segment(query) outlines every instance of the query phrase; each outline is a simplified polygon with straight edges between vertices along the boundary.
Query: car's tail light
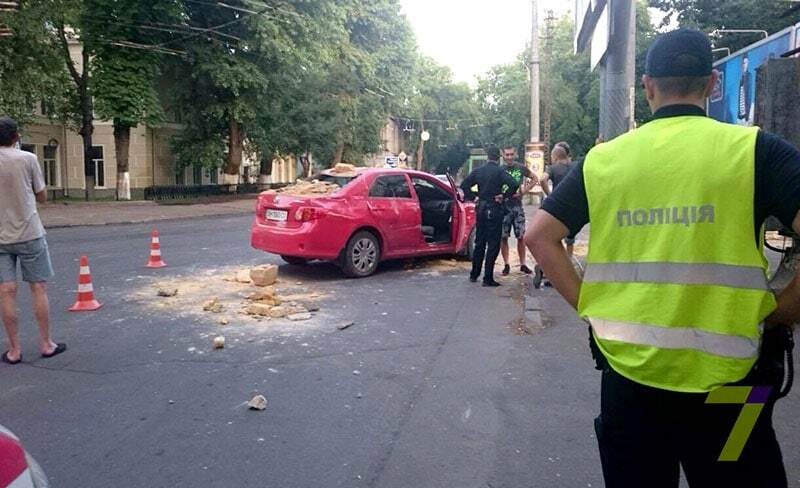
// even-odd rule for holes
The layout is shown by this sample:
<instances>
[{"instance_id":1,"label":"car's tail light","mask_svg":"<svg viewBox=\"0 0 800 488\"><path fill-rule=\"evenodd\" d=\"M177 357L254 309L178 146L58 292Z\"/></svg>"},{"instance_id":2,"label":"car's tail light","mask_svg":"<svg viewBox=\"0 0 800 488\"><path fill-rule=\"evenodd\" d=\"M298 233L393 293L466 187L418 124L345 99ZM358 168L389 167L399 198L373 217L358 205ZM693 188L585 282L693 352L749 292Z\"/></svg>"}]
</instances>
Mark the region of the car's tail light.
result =
<instances>
[{"instance_id":1,"label":"car's tail light","mask_svg":"<svg viewBox=\"0 0 800 488\"><path fill-rule=\"evenodd\" d=\"M318 208L308 207L302 207L297 209L294 216L296 221L305 222L315 220L321 218L324 214L323 210Z\"/></svg>"}]
</instances>

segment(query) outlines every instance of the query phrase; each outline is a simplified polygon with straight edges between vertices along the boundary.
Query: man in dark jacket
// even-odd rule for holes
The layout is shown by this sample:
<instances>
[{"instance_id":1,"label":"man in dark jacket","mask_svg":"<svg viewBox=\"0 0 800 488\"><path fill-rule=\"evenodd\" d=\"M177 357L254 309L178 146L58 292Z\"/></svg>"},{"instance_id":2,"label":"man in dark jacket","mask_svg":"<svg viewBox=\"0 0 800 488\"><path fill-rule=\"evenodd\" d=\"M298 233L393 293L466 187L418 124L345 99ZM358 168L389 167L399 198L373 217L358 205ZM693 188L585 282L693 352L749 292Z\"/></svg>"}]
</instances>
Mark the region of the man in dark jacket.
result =
<instances>
[{"instance_id":1,"label":"man in dark jacket","mask_svg":"<svg viewBox=\"0 0 800 488\"><path fill-rule=\"evenodd\" d=\"M485 263L483 286L492 287L501 286L493 277L494 265L499 253L502 234L502 228L505 211L504 200L512 197L519 187L519 183L498 164L500 157L500 150L495 146L489 146L487 150L488 160L487 164L472 171L462 183L461 187L468 199L476 198L471 189L474 185L478 185L478 199L476 211L477 216L475 249L473 255L473 263L469 281L476 282L481 273L481 266Z\"/></svg>"}]
</instances>

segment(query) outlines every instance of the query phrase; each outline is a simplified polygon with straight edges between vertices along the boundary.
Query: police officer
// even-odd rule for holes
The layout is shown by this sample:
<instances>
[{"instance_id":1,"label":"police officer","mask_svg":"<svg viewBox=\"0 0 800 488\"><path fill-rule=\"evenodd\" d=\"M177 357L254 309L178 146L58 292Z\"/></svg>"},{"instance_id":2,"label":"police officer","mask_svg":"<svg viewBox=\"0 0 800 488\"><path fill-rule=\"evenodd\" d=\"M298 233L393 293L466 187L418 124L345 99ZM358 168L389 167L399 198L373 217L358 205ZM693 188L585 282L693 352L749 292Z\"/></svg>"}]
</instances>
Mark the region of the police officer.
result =
<instances>
[{"instance_id":1,"label":"police officer","mask_svg":"<svg viewBox=\"0 0 800 488\"><path fill-rule=\"evenodd\" d=\"M719 75L712 68L711 47L704 33L682 29L658 36L648 52L643 83L654 117L648 124L594 148L555 191L535 217L525 241L557 290L590 324L602 374L601 412L595 423L606 487L678 487L680 464L691 487L758 486L764 488L787 487L786 473L770 417L781 378L775 378L768 337L789 335L784 325L800 321L800 275L776 297L768 288L760 231L768 214L800 232L800 152L782 139L754 128L721 123L705 116L704 103ZM579 230L590 221L592 226L585 274L581 282L560 241ZM748 426L739 421L740 414L755 423Z\"/></svg>"},{"instance_id":2,"label":"police officer","mask_svg":"<svg viewBox=\"0 0 800 488\"><path fill-rule=\"evenodd\" d=\"M494 265L499 253L505 209L504 201L517 192L520 183L499 166L500 150L495 146L489 146L487 150L488 162L483 166L474 170L466 177L461 186L467 198L475 198L471 188L477 184L478 190L476 237L470 281L475 283L480 275L485 255L485 268L483 282L483 286L492 287L501 286L493 277Z\"/></svg>"}]
</instances>

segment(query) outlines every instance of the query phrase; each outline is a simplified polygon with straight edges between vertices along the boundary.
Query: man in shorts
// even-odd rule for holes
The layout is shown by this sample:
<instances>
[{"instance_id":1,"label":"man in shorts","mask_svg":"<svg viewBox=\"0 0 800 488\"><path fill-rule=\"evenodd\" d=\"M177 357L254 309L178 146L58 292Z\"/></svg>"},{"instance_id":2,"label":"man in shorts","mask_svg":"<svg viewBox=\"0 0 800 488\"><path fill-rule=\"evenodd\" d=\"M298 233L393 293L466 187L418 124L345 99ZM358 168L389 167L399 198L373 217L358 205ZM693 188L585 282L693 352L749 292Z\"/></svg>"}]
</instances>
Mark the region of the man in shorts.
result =
<instances>
[{"instance_id":1,"label":"man in shorts","mask_svg":"<svg viewBox=\"0 0 800 488\"><path fill-rule=\"evenodd\" d=\"M531 275L532 271L526 264L526 249L523 239L525 232L526 220L522 200L523 195L538 183L535 174L525 165L515 162L515 148L512 146L503 148L503 167L510 176L518 183L519 189L511 198L506 201L506 208L507 212L504 218L501 245L501 252L504 263L502 275L508 275L510 271L510 264L509 239L513 228L516 239L521 272Z\"/></svg>"},{"instance_id":2,"label":"man in shorts","mask_svg":"<svg viewBox=\"0 0 800 488\"><path fill-rule=\"evenodd\" d=\"M22 360L22 353L18 335L18 322L16 301L17 285L17 262L21 269L22 280L28 282L32 293L33 309L39 330L39 350L42 357L49 358L66 351L66 344L53 342L50 337L49 324L49 303L46 290L46 283L53 275L44 229L37 211L37 202L42 203L46 202L46 187L36 155L14 148L19 138L17 124L13 119L1 117L0 124L0 206L3 210L0 214L0 305L9 347L0 358L6 364L19 364Z\"/></svg>"}]
</instances>

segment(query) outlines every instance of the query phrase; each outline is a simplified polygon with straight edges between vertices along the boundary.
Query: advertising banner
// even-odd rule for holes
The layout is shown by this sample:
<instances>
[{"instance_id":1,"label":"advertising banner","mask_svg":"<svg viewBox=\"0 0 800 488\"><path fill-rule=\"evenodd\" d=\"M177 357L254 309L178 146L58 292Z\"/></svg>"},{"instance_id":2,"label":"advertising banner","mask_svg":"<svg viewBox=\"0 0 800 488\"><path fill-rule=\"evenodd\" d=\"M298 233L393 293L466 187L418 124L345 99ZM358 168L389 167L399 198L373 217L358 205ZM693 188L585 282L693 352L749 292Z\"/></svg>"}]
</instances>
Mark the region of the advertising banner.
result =
<instances>
[{"instance_id":1,"label":"advertising banner","mask_svg":"<svg viewBox=\"0 0 800 488\"><path fill-rule=\"evenodd\" d=\"M717 62L714 66L720 73L719 79L711 94L709 101L709 115L717 120L740 125L753 125L756 69L768 59L777 57L793 48L794 26L751 45Z\"/></svg>"}]
</instances>

